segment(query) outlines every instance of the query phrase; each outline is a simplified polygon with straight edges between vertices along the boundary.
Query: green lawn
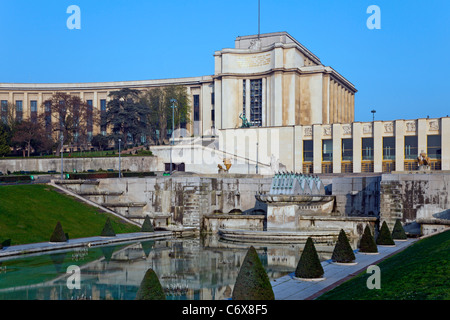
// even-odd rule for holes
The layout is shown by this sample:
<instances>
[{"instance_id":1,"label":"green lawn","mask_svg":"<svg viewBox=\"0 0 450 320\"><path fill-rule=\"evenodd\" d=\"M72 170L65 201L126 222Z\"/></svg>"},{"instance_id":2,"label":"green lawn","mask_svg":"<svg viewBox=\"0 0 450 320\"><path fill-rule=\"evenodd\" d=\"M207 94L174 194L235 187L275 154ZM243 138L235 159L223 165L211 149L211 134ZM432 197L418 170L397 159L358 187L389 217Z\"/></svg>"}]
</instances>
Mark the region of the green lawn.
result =
<instances>
[{"instance_id":1,"label":"green lawn","mask_svg":"<svg viewBox=\"0 0 450 320\"><path fill-rule=\"evenodd\" d=\"M11 238L11 245L49 241L51 235L57 222L60 221L65 233L68 233L70 239L93 236L99 236L108 217L110 217L116 233L136 232L140 230L137 226L125 223L116 217L100 211L96 208L87 205L69 196L59 193L49 185L24 185L0 186L0 241Z\"/></svg>"},{"instance_id":2,"label":"green lawn","mask_svg":"<svg viewBox=\"0 0 450 320\"><path fill-rule=\"evenodd\" d=\"M319 297L318 300L450 300L450 230L427 238L423 239L412 245L403 251L383 261L379 264L381 275L381 289L375 289L369 290L366 284L368 277L372 275L364 272L355 278L348 281Z\"/></svg>"}]
</instances>

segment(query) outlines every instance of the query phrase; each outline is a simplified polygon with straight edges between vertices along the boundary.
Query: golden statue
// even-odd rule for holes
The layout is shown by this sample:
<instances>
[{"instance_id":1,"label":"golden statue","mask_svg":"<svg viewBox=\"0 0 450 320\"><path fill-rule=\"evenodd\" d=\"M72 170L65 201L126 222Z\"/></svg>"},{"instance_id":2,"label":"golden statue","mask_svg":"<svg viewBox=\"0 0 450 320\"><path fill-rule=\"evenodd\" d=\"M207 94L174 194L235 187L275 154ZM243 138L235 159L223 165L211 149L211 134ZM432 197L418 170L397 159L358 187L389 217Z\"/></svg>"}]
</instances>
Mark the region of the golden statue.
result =
<instances>
[{"instance_id":1,"label":"golden statue","mask_svg":"<svg viewBox=\"0 0 450 320\"><path fill-rule=\"evenodd\" d=\"M223 159L223 161L225 168L220 164L218 164L219 172L219 173L223 172L227 172L228 174L229 168L230 170L232 164L231 163L230 159L225 159L227 158Z\"/></svg>"},{"instance_id":2,"label":"golden statue","mask_svg":"<svg viewBox=\"0 0 450 320\"><path fill-rule=\"evenodd\" d=\"M424 151L422 151L418 157L417 159L418 161L418 165L421 166L429 166L430 164L430 159Z\"/></svg>"}]
</instances>

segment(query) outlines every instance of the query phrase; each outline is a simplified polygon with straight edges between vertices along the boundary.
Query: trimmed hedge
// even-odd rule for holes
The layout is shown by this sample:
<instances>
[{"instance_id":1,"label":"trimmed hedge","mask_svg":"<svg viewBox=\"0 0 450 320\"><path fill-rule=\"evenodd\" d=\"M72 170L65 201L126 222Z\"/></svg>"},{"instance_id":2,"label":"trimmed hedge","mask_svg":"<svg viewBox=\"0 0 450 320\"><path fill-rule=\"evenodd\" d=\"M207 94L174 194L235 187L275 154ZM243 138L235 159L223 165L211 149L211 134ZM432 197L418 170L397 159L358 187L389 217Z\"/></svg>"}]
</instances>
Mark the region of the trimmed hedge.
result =
<instances>
[{"instance_id":1,"label":"trimmed hedge","mask_svg":"<svg viewBox=\"0 0 450 320\"><path fill-rule=\"evenodd\" d=\"M7 176L0 176L0 183L2 182L6 183L21 182L25 182L25 181L29 182L33 180L30 175L9 175Z\"/></svg>"},{"instance_id":2,"label":"trimmed hedge","mask_svg":"<svg viewBox=\"0 0 450 320\"><path fill-rule=\"evenodd\" d=\"M60 221L58 221L52 234L50 238L50 242L66 242L67 240L66 234L64 232L61 224Z\"/></svg>"},{"instance_id":3,"label":"trimmed hedge","mask_svg":"<svg viewBox=\"0 0 450 320\"><path fill-rule=\"evenodd\" d=\"M317 253L315 246L311 237L308 237L305 246L298 263L297 267L295 271L295 277L300 278L308 278L312 279L316 278L320 278L324 275L324 271Z\"/></svg>"},{"instance_id":4,"label":"trimmed hedge","mask_svg":"<svg viewBox=\"0 0 450 320\"><path fill-rule=\"evenodd\" d=\"M104 227L101 233L101 236L108 237L112 237L116 236L116 234L112 226L110 218L107 218L106 222L105 223Z\"/></svg>"},{"instance_id":5,"label":"trimmed hedge","mask_svg":"<svg viewBox=\"0 0 450 320\"><path fill-rule=\"evenodd\" d=\"M73 180L98 179L113 178L118 178L120 173L116 172L89 172L87 173L70 173L68 179ZM157 175L153 172L122 172L122 177L140 177L155 176Z\"/></svg>"},{"instance_id":6,"label":"trimmed hedge","mask_svg":"<svg viewBox=\"0 0 450 320\"><path fill-rule=\"evenodd\" d=\"M378 251L377 244L376 246L375 240L371 233L370 229L368 225L366 225L365 229L360 241L360 252L367 253L377 253Z\"/></svg>"},{"instance_id":7,"label":"trimmed hedge","mask_svg":"<svg viewBox=\"0 0 450 320\"><path fill-rule=\"evenodd\" d=\"M391 235L393 239L402 240L406 240L407 238L407 236L405 232L401 222L400 219L397 219L393 228L392 234Z\"/></svg>"},{"instance_id":8,"label":"trimmed hedge","mask_svg":"<svg viewBox=\"0 0 450 320\"><path fill-rule=\"evenodd\" d=\"M138 290L135 300L166 300L166 295L165 297L164 291L154 270L150 268L146 272Z\"/></svg>"},{"instance_id":9,"label":"trimmed hedge","mask_svg":"<svg viewBox=\"0 0 450 320\"><path fill-rule=\"evenodd\" d=\"M355 256L353 250L350 245L349 241L343 229L341 229L336 243L332 254L332 261L342 263L349 263L354 261L355 260Z\"/></svg>"},{"instance_id":10,"label":"trimmed hedge","mask_svg":"<svg viewBox=\"0 0 450 320\"><path fill-rule=\"evenodd\" d=\"M387 225L386 221L383 221L383 223L377 238L375 242L379 245L395 245L395 243L392 238L391 233Z\"/></svg>"},{"instance_id":11,"label":"trimmed hedge","mask_svg":"<svg viewBox=\"0 0 450 320\"><path fill-rule=\"evenodd\" d=\"M243 262L236 280L232 295L232 300L273 300L275 299L271 283L269 278L258 256L255 248L252 245L248 250Z\"/></svg>"},{"instance_id":12,"label":"trimmed hedge","mask_svg":"<svg viewBox=\"0 0 450 320\"><path fill-rule=\"evenodd\" d=\"M154 232L154 228L149 216L147 214L146 216L143 223L141 228L141 232Z\"/></svg>"}]
</instances>

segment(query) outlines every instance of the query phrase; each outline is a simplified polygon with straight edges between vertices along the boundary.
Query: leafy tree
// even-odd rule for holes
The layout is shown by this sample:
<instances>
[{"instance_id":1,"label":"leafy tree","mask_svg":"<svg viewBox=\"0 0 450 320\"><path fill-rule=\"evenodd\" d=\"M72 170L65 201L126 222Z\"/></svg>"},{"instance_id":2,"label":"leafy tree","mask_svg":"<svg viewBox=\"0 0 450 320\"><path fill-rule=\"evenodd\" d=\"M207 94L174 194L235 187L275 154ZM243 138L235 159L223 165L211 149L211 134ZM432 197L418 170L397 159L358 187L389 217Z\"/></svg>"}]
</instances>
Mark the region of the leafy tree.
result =
<instances>
[{"instance_id":1,"label":"leafy tree","mask_svg":"<svg viewBox=\"0 0 450 320\"><path fill-rule=\"evenodd\" d=\"M379 245L395 245L395 243L392 238L391 233L389 230L389 226L388 228L386 221L383 221L382 226L378 235L376 242Z\"/></svg>"},{"instance_id":2,"label":"leafy tree","mask_svg":"<svg viewBox=\"0 0 450 320\"><path fill-rule=\"evenodd\" d=\"M378 251L377 244L376 246L375 240L371 233L370 229L368 225L366 225L365 229L360 241L360 252L367 253L377 253Z\"/></svg>"},{"instance_id":3,"label":"leafy tree","mask_svg":"<svg viewBox=\"0 0 450 320\"><path fill-rule=\"evenodd\" d=\"M0 156L3 157L11 152L11 148L8 141L9 136L8 132L4 128L4 126L0 126Z\"/></svg>"},{"instance_id":4,"label":"leafy tree","mask_svg":"<svg viewBox=\"0 0 450 320\"><path fill-rule=\"evenodd\" d=\"M153 269L149 268L146 272L138 290L135 300L165 300L166 298L164 291L156 274Z\"/></svg>"},{"instance_id":5,"label":"leafy tree","mask_svg":"<svg viewBox=\"0 0 450 320\"><path fill-rule=\"evenodd\" d=\"M393 239L402 240L406 240L407 238L407 236L405 232L401 222L400 219L397 219L393 228L392 234L391 235Z\"/></svg>"},{"instance_id":6,"label":"leafy tree","mask_svg":"<svg viewBox=\"0 0 450 320\"><path fill-rule=\"evenodd\" d=\"M305 246L298 263L297 267L295 271L295 277L300 278L315 279L320 278L324 275L324 271L317 253L315 246L311 237L308 237Z\"/></svg>"},{"instance_id":7,"label":"leafy tree","mask_svg":"<svg viewBox=\"0 0 450 320\"><path fill-rule=\"evenodd\" d=\"M275 299L272 287L268 276L260 260L254 247L251 245L245 257L236 280L232 295L232 300L273 300Z\"/></svg>"},{"instance_id":8,"label":"leafy tree","mask_svg":"<svg viewBox=\"0 0 450 320\"><path fill-rule=\"evenodd\" d=\"M104 150L107 146L108 148L110 138L107 136L101 134L97 134L92 138L91 143L92 146L97 148L101 150Z\"/></svg>"},{"instance_id":9,"label":"leafy tree","mask_svg":"<svg viewBox=\"0 0 450 320\"><path fill-rule=\"evenodd\" d=\"M186 87L182 86L175 85L162 88L152 88L143 92L141 100L144 105L146 105L149 110L147 121L148 127L147 131L150 139L159 144L167 143L167 132L172 130L172 115L174 115L174 121L175 129L184 126L189 123L190 103ZM176 99L174 111L172 109L172 99Z\"/></svg>"},{"instance_id":10,"label":"leafy tree","mask_svg":"<svg viewBox=\"0 0 450 320\"><path fill-rule=\"evenodd\" d=\"M353 250L350 245L349 241L343 229L341 229L336 243L332 254L332 261L338 262L341 263L349 263L355 260L355 256Z\"/></svg>"},{"instance_id":11,"label":"leafy tree","mask_svg":"<svg viewBox=\"0 0 450 320\"><path fill-rule=\"evenodd\" d=\"M147 134L147 121L149 110L146 106L141 103L139 90L125 88L118 91L114 91L109 94L110 100L107 105L107 109L103 119L102 125L110 126L113 132L111 137L115 142L120 138L126 144L130 141L134 145L139 143L142 136Z\"/></svg>"}]
</instances>

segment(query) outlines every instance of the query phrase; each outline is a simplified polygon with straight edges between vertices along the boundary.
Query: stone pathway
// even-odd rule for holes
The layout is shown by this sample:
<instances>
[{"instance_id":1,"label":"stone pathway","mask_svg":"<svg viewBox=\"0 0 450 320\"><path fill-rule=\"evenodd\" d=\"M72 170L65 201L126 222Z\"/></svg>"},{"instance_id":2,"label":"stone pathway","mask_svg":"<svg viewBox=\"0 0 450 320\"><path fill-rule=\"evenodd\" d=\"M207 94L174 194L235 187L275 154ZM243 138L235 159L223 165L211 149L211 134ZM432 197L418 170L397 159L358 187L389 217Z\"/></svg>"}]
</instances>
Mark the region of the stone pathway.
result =
<instances>
[{"instance_id":1,"label":"stone pathway","mask_svg":"<svg viewBox=\"0 0 450 320\"><path fill-rule=\"evenodd\" d=\"M80 247L106 245L116 243L145 240L153 240L169 238L173 235L171 231L157 231L153 232L142 232L118 234L114 237L106 237L98 236L85 238L71 239L66 242L58 243L45 242L20 245L16 245L4 248L0 250L0 258L26 254L31 254L51 251L62 250Z\"/></svg>"},{"instance_id":2,"label":"stone pathway","mask_svg":"<svg viewBox=\"0 0 450 320\"><path fill-rule=\"evenodd\" d=\"M418 240L418 238L402 241L395 241L396 247L378 246L379 255L370 255L359 253L355 250L355 255L357 264L353 265L342 265L336 264L329 260L322 262L322 266L324 270L324 280L320 281L303 281L295 279L293 273L271 281L276 300L312 300L335 287L360 273L365 271L368 266L377 264L390 256L403 250Z\"/></svg>"}]
</instances>

